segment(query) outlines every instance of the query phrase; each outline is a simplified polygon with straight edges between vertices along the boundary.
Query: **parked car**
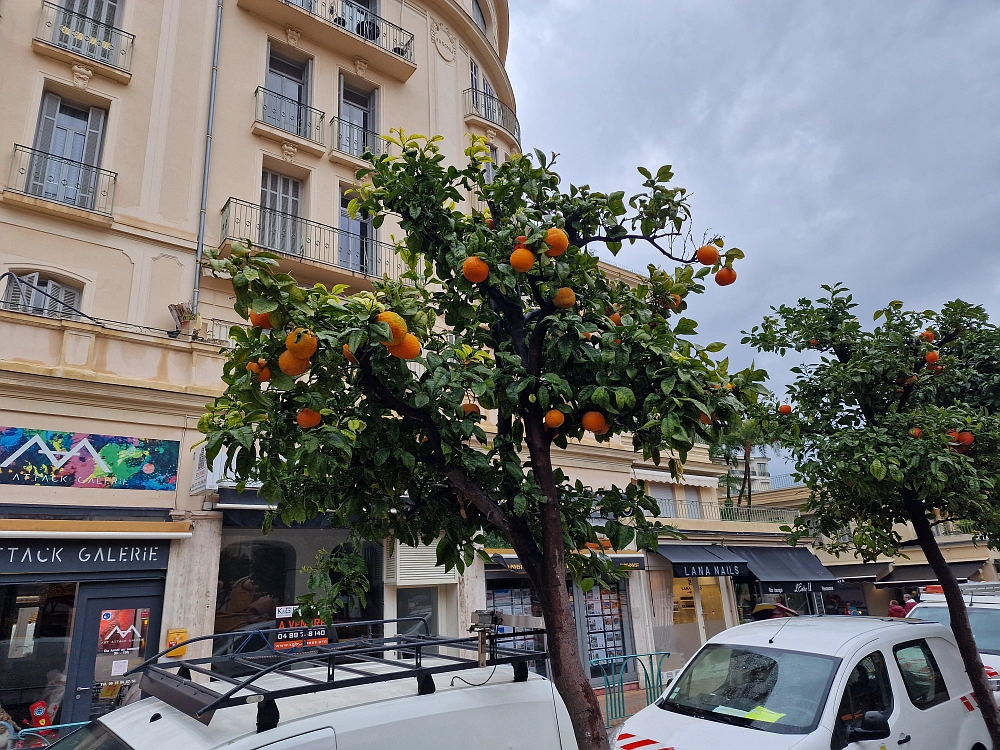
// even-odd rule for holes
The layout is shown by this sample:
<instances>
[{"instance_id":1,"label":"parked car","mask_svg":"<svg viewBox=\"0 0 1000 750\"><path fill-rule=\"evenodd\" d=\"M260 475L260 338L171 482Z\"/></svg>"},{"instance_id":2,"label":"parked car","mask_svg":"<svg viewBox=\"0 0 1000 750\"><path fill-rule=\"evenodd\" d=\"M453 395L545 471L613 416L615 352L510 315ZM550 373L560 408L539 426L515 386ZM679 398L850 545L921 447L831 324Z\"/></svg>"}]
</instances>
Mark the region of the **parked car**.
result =
<instances>
[{"instance_id":1,"label":"parked car","mask_svg":"<svg viewBox=\"0 0 1000 750\"><path fill-rule=\"evenodd\" d=\"M849 616L825 616L763 621L728 629L709 640L683 668L659 699L626 721L615 736L615 749L733 750L883 750L890 747L906 750L987 750L990 738L950 630L941 624L909 619L886 619Z\"/></svg>"},{"instance_id":2,"label":"parked car","mask_svg":"<svg viewBox=\"0 0 1000 750\"><path fill-rule=\"evenodd\" d=\"M1000 704L1000 584L969 583L961 585L973 634L996 701ZM934 621L950 627L950 615L945 598L940 586L933 585L922 589L920 602L907 614L908 618Z\"/></svg>"},{"instance_id":3,"label":"parked car","mask_svg":"<svg viewBox=\"0 0 1000 750\"><path fill-rule=\"evenodd\" d=\"M514 682L510 665L462 671L457 679L447 673L437 675L435 693L419 696L413 679L380 682L278 699L281 719L276 727L257 733L257 704L238 705L217 711L208 726L156 698L149 698L111 712L52 745L59 750L259 750L370 750L374 748L405 748L409 750L508 750L512 748L537 748L541 750L578 750L569 716L551 681L531 673L526 682ZM288 677L270 676L256 683L264 688L288 685ZM300 670L321 682L326 679L326 670Z\"/></svg>"}]
</instances>

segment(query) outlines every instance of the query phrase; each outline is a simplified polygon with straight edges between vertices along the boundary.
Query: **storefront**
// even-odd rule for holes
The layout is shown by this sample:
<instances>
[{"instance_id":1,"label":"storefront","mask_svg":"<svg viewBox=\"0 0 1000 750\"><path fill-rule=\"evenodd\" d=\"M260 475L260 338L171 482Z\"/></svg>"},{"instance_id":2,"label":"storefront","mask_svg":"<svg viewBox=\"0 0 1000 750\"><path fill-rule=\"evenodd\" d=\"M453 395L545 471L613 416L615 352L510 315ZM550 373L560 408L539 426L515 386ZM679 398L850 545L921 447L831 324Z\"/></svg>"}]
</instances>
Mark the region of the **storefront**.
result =
<instances>
[{"instance_id":1,"label":"storefront","mask_svg":"<svg viewBox=\"0 0 1000 750\"><path fill-rule=\"evenodd\" d=\"M836 579L809 550L803 547L766 547L728 546L729 550L747 561L748 575L733 578L740 622L749 622L755 605L762 603L779 603L802 614L824 614L823 594L834 591Z\"/></svg>"},{"instance_id":2,"label":"storefront","mask_svg":"<svg viewBox=\"0 0 1000 750\"><path fill-rule=\"evenodd\" d=\"M875 590L874 585L876 581L889 573L891 563L850 563L834 566L827 564L827 568L836 580L831 591L824 591L823 598L825 615L842 615L883 616L887 613L888 601Z\"/></svg>"},{"instance_id":3,"label":"storefront","mask_svg":"<svg viewBox=\"0 0 1000 750\"><path fill-rule=\"evenodd\" d=\"M0 521L0 662L0 704L18 727L86 721L107 713L131 698L137 679L124 673L157 651L171 538L185 538L186 522L100 522L46 521L51 535L26 536L21 527L37 524L5 520ZM128 537L122 526L170 527ZM91 527L82 533L69 530L70 525Z\"/></svg>"},{"instance_id":4,"label":"storefront","mask_svg":"<svg viewBox=\"0 0 1000 750\"><path fill-rule=\"evenodd\" d=\"M585 592L568 577L566 583L577 631L578 645L583 663L589 668L592 680L598 683L603 679L601 666L589 666L592 660L607 659L635 653L633 627L631 613L629 582L622 579L607 589L596 586ZM507 614L541 616L540 602L516 556L510 550L489 550L495 564L486 566L486 608ZM645 569L645 559L642 553L611 553L610 557L628 571ZM515 647L528 649L544 648L544 644L531 638L515 641ZM544 674L544 663L536 663L534 669Z\"/></svg>"},{"instance_id":5,"label":"storefront","mask_svg":"<svg viewBox=\"0 0 1000 750\"><path fill-rule=\"evenodd\" d=\"M731 580L734 576L746 576L748 571L746 561L719 544L664 543L659 545L657 554L649 554L648 571L652 609L651 613L653 651L669 652L670 656L663 661L664 671L679 668L710 638L736 624L736 619Z\"/></svg>"}]
</instances>

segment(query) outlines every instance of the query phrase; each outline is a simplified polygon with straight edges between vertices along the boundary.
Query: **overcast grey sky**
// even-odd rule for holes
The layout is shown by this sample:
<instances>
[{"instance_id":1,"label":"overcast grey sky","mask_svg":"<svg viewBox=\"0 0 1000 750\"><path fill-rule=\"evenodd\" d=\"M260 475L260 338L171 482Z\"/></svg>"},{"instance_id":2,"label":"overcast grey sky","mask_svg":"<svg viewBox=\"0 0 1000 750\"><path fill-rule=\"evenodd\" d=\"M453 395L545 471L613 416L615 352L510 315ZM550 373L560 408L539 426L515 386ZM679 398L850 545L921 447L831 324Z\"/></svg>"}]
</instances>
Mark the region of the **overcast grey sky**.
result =
<instances>
[{"instance_id":1,"label":"overcast grey sky","mask_svg":"<svg viewBox=\"0 0 1000 750\"><path fill-rule=\"evenodd\" d=\"M698 238L708 227L748 253L735 284L693 299L690 310L705 339L730 342L727 352L739 367L748 363L753 353L739 346L739 331L759 321L769 306L816 294L820 283L846 282L861 303L862 320L891 299L901 299L914 308L936 307L955 296L987 306L995 320L1000 319L1000 3L996 0L826 0L511 0L511 39L507 65L516 95L524 148L560 152L557 168L568 182L632 194L638 186L637 165L673 164L676 184L689 188ZM641 270L656 254L637 247L618 256L620 264ZM792 363L757 358L783 382Z\"/></svg>"}]
</instances>

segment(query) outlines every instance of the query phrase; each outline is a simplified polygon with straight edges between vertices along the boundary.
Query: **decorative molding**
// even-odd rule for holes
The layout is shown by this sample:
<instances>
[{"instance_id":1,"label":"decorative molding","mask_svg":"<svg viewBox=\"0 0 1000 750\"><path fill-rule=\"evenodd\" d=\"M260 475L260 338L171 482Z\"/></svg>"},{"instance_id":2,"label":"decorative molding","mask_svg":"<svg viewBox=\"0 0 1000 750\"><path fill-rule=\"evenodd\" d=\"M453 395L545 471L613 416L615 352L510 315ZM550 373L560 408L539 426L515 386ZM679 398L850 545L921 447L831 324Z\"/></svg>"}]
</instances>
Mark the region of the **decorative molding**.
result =
<instances>
[{"instance_id":1,"label":"decorative molding","mask_svg":"<svg viewBox=\"0 0 1000 750\"><path fill-rule=\"evenodd\" d=\"M151 263L161 259L170 260L177 264L177 265L183 269L184 265L176 255L169 253L160 253L151 258Z\"/></svg>"},{"instance_id":2,"label":"decorative molding","mask_svg":"<svg viewBox=\"0 0 1000 750\"><path fill-rule=\"evenodd\" d=\"M445 61L450 62L455 60L458 42L456 36L443 24L437 21L431 20L431 36L437 50L440 55Z\"/></svg>"},{"instance_id":3,"label":"decorative molding","mask_svg":"<svg viewBox=\"0 0 1000 750\"><path fill-rule=\"evenodd\" d=\"M497 145L497 136L498 134L496 130L492 128L487 128L485 132L486 132L486 138L488 143L492 145Z\"/></svg>"},{"instance_id":4,"label":"decorative molding","mask_svg":"<svg viewBox=\"0 0 1000 750\"><path fill-rule=\"evenodd\" d=\"M71 66L71 70L73 77L73 84L76 88L85 89L88 87L89 81L94 74L93 70L90 68L80 64L75 64Z\"/></svg>"},{"instance_id":5,"label":"decorative molding","mask_svg":"<svg viewBox=\"0 0 1000 750\"><path fill-rule=\"evenodd\" d=\"M296 155L298 150L294 144L286 141L281 144L282 158L287 162L291 162Z\"/></svg>"},{"instance_id":6,"label":"decorative molding","mask_svg":"<svg viewBox=\"0 0 1000 750\"><path fill-rule=\"evenodd\" d=\"M295 47L298 43L300 37L301 31L295 27L289 26L285 27L286 38L289 45Z\"/></svg>"},{"instance_id":7,"label":"decorative molding","mask_svg":"<svg viewBox=\"0 0 1000 750\"><path fill-rule=\"evenodd\" d=\"M355 72L358 76L362 78L366 78L367 71L368 67L368 61L363 58L359 57L354 59Z\"/></svg>"}]
</instances>

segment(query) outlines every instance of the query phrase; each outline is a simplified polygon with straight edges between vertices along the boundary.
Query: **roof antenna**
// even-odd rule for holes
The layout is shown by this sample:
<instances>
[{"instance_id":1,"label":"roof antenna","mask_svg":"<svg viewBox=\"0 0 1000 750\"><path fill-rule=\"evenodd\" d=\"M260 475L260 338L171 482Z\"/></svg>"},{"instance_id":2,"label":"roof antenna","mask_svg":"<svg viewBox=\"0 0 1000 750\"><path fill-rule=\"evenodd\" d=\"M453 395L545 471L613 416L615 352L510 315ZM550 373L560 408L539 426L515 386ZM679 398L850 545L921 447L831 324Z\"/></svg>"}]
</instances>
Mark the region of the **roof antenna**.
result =
<instances>
[{"instance_id":1,"label":"roof antenna","mask_svg":"<svg viewBox=\"0 0 1000 750\"><path fill-rule=\"evenodd\" d=\"M771 637L768 641L769 644L773 644L774 640L781 631L788 623L793 618L785 616L785 621Z\"/></svg>"}]
</instances>

